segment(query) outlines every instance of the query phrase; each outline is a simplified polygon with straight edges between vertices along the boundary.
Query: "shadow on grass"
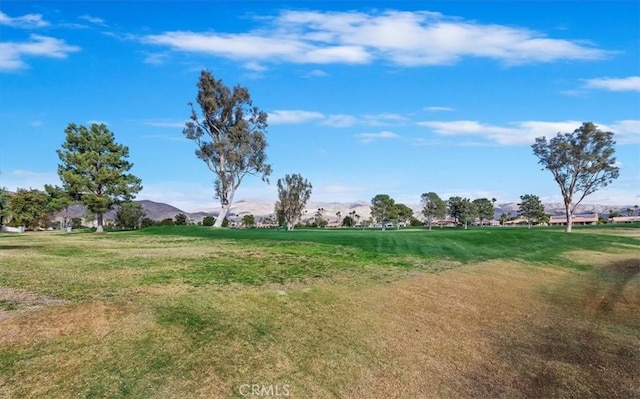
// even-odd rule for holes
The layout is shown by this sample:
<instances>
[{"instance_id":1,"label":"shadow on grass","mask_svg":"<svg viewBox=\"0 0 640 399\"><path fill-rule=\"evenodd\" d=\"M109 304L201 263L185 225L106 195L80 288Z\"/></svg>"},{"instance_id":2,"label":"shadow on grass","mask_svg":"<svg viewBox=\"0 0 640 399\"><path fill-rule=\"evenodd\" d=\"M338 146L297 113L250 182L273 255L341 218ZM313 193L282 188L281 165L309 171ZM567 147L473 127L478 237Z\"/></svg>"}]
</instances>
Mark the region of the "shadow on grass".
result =
<instances>
[{"instance_id":1,"label":"shadow on grass","mask_svg":"<svg viewBox=\"0 0 640 399\"><path fill-rule=\"evenodd\" d=\"M621 261L615 262L604 268L601 273L605 279L612 281L611 287L609 289L603 297L600 303L600 309L605 312L612 312L617 301L623 301L628 304L629 302L624 294L626 288L634 277L638 276L640 273L640 259L628 259Z\"/></svg>"},{"instance_id":2,"label":"shadow on grass","mask_svg":"<svg viewBox=\"0 0 640 399\"><path fill-rule=\"evenodd\" d=\"M490 364L483 364L476 370L467 375L468 392L485 397L524 398L640 398L640 284L635 280L640 274L640 258L612 262L594 274L595 278L581 282L575 282L575 291L562 293L550 299L553 305L548 312L528 318L518 325L505 326L504 331L494 332L491 340L494 354Z\"/></svg>"}]
</instances>

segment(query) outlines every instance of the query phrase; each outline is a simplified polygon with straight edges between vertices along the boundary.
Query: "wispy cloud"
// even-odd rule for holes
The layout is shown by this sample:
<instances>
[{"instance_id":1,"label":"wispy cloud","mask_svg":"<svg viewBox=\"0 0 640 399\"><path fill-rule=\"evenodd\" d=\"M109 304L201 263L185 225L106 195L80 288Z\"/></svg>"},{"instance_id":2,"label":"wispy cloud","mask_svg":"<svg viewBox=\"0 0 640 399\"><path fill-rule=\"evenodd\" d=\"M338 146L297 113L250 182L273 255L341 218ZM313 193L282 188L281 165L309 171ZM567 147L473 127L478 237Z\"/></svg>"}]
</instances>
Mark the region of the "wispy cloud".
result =
<instances>
[{"instance_id":1,"label":"wispy cloud","mask_svg":"<svg viewBox=\"0 0 640 399\"><path fill-rule=\"evenodd\" d=\"M20 70L28 67L25 58L34 57L54 58L61 59L65 58L71 53L79 51L79 47L67 44L64 40L50 37L32 34L29 41L25 42L6 42L0 43L0 71L9 72Z\"/></svg>"},{"instance_id":2,"label":"wispy cloud","mask_svg":"<svg viewBox=\"0 0 640 399\"><path fill-rule=\"evenodd\" d=\"M4 13L0 11L0 25L3 25L15 28L29 29L45 27L50 25L48 21L44 21L41 14L27 14L22 16L16 17L11 17Z\"/></svg>"},{"instance_id":3,"label":"wispy cloud","mask_svg":"<svg viewBox=\"0 0 640 399\"><path fill-rule=\"evenodd\" d=\"M163 128L181 129L185 127L186 123L186 121L165 121L159 120L161 121L144 121L143 124L147 126L149 126Z\"/></svg>"},{"instance_id":4,"label":"wispy cloud","mask_svg":"<svg viewBox=\"0 0 640 399\"><path fill-rule=\"evenodd\" d=\"M322 70L318 69L315 69L303 75L304 77L309 78L320 78L329 76L330 75L326 72Z\"/></svg>"},{"instance_id":5,"label":"wispy cloud","mask_svg":"<svg viewBox=\"0 0 640 399\"><path fill-rule=\"evenodd\" d=\"M368 126L384 126L405 124L411 120L404 115L392 113L384 112L376 114L366 114L357 116L345 114L332 114L326 115L321 112L304 110L276 110L269 113L269 124L297 124L313 122L318 122L322 125L338 128L343 128L357 125Z\"/></svg>"},{"instance_id":6,"label":"wispy cloud","mask_svg":"<svg viewBox=\"0 0 640 399\"><path fill-rule=\"evenodd\" d=\"M104 19L85 14L79 17L78 18L96 25L103 26L107 26Z\"/></svg>"},{"instance_id":7,"label":"wispy cloud","mask_svg":"<svg viewBox=\"0 0 640 399\"><path fill-rule=\"evenodd\" d=\"M268 122L271 124L298 124L320 119L324 118L323 114L319 112L299 110L277 110L268 113Z\"/></svg>"},{"instance_id":8,"label":"wispy cloud","mask_svg":"<svg viewBox=\"0 0 640 399\"><path fill-rule=\"evenodd\" d=\"M322 125L333 127L341 128L353 126L358 124L358 120L355 116L343 114L336 114L330 115L324 120L323 119Z\"/></svg>"},{"instance_id":9,"label":"wispy cloud","mask_svg":"<svg viewBox=\"0 0 640 399\"><path fill-rule=\"evenodd\" d=\"M235 60L256 61L274 63L282 62L306 64L364 64L381 61L407 67L415 66L455 64L465 58L487 58L509 65L551 62L563 60L595 60L607 57L610 53L579 39L571 40L550 37L546 34L525 28L493 24L486 24L445 16L439 13L421 11L413 12L392 11L367 13L355 12L285 11L274 17L260 16L255 19L260 25L246 32L234 33L171 31L145 36L140 39L143 43L167 47L176 51L202 53Z\"/></svg>"},{"instance_id":10,"label":"wispy cloud","mask_svg":"<svg viewBox=\"0 0 640 399\"><path fill-rule=\"evenodd\" d=\"M2 177L2 186L7 188L10 191L16 191L18 187L27 189L31 188L36 189L43 189L45 184L60 184L59 176L56 173L42 172L27 170L11 170L7 172L0 172Z\"/></svg>"},{"instance_id":11,"label":"wispy cloud","mask_svg":"<svg viewBox=\"0 0 640 399\"><path fill-rule=\"evenodd\" d=\"M430 112L446 112L453 111L455 110L451 107L443 106L428 106L430 107L425 107L424 110Z\"/></svg>"},{"instance_id":12,"label":"wispy cloud","mask_svg":"<svg viewBox=\"0 0 640 399\"><path fill-rule=\"evenodd\" d=\"M165 62L168 58L168 54L166 53L145 53L145 57L143 61L145 64L156 65L161 65L165 63Z\"/></svg>"},{"instance_id":13,"label":"wispy cloud","mask_svg":"<svg viewBox=\"0 0 640 399\"><path fill-rule=\"evenodd\" d=\"M558 133L572 132L583 124L579 121L564 121L558 122L536 121L526 121L512 122L505 126L500 126L478 122L478 121L459 120L457 121L431 121L419 122L418 125L429 128L435 133L443 136L478 137L502 145L531 145L537 137L545 136L550 138ZM602 130L614 132L617 142L623 144L640 143L640 120L622 120L609 125L595 123ZM472 142L477 146L480 142Z\"/></svg>"},{"instance_id":14,"label":"wispy cloud","mask_svg":"<svg viewBox=\"0 0 640 399\"><path fill-rule=\"evenodd\" d=\"M401 137L395 133L388 131L382 131L377 133L361 133L357 136L360 138L361 142L366 144L370 143L375 140L386 139L395 139Z\"/></svg>"},{"instance_id":15,"label":"wispy cloud","mask_svg":"<svg viewBox=\"0 0 640 399\"><path fill-rule=\"evenodd\" d=\"M633 91L640 92L640 76L630 76L625 78L600 78L590 79L585 81L585 88L592 89L602 89L612 91Z\"/></svg>"}]
</instances>

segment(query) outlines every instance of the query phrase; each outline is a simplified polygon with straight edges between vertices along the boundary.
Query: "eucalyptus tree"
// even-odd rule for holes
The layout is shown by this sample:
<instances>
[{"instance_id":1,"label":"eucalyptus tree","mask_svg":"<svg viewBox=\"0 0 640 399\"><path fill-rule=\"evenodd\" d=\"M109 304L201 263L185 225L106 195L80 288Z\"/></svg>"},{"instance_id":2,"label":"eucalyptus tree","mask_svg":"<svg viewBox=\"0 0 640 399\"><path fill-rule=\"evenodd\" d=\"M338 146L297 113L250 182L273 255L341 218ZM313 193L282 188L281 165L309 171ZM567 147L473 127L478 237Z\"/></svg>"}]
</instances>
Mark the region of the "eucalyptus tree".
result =
<instances>
[{"instance_id":1,"label":"eucalyptus tree","mask_svg":"<svg viewBox=\"0 0 640 399\"><path fill-rule=\"evenodd\" d=\"M116 143L114 135L104 124L93 123L89 128L72 123L65 129L66 139L57 153L62 163L58 165L58 173L63 185L64 190L74 199L85 205L90 212L96 215L97 221L97 232L103 232L103 215L119 203L131 201L142 188L141 179L127 172L134 166L127 159L129 155L129 150L126 146Z\"/></svg>"},{"instance_id":2,"label":"eucalyptus tree","mask_svg":"<svg viewBox=\"0 0 640 399\"><path fill-rule=\"evenodd\" d=\"M421 203L423 207L422 212L426 219L430 230L431 230L433 221L435 219L441 219L445 218L447 210L447 206L445 201L440 198L435 192L430 192L421 194Z\"/></svg>"},{"instance_id":3,"label":"eucalyptus tree","mask_svg":"<svg viewBox=\"0 0 640 399\"><path fill-rule=\"evenodd\" d=\"M554 179L560 188L566 212L566 232L571 232L572 226L572 217L575 210L585 197L606 186L619 176L619 168L616 164L613 133L600 130L597 126L590 122L586 122L571 133L559 133L548 141L545 136L536 138L532 146L533 152L538 158L541 165L552 173Z\"/></svg>"},{"instance_id":4,"label":"eucalyptus tree","mask_svg":"<svg viewBox=\"0 0 640 399\"><path fill-rule=\"evenodd\" d=\"M544 218L545 214L545 209L543 204L539 197L535 195L531 194L521 195L520 198L521 202L518 204L519 208L519 214L527 219L528 227L530 229L532 224L532 220L536 220L540 221Z\"/></svg>"},{"instance_id":5,"label":"eucalyptus tree","mask_svg":"<svg viewBox=\"0 0 640 399\"><path fill-rule=\"evenodd\" d=\"M267 183L272 167L267 163L266 146L267 114L253 105L248 89L237 85L231 89L213 77L210 71L202 70L197 85L198 90L197 99L201 115L190 102L191 116L183 131L186 138L195 142L197 148L194 154L203 161L216 177L214 183L215 197L220 200L221 210L213 227L221 227L230 208L237 190L247 175L259 176Z\"/></svg>"},{"instance_id":6,"label":"eucalyptus tree","mask_svg":"<svg viewBox=\"0 0 640 399\"><path fill-rule=\"evenodd\" d=\"M282 216L283 221L286 222L287 230L292 230L304 212L306 204L310 197L312 192L312 186L310 182L299 174L287 175L282 178L277 180L278 196L278 200L275 204L275 210L277 214Z\"/></svg>"}]
</instances>

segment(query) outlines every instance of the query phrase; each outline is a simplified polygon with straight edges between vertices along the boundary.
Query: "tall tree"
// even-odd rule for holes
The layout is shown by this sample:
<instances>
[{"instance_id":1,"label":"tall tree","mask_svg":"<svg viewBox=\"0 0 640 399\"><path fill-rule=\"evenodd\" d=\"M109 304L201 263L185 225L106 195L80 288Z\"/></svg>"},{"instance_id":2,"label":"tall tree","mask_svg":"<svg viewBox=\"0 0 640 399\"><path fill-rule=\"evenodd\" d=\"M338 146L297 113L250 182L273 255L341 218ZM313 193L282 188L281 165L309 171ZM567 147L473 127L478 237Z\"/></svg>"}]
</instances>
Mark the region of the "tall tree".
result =
<instances>
[{"instance_id":1,"label":"tall tree","mask_svg":"<svg viewBox=\"0 0 640 399\"><path fill-rule=\"evenodd\" d=\"M44 226L47 220L48 213L48 204L47 195L42 191L35 189L26 189L18 188L15 194L8 198L8 211L10 218L10 224L17 227L22 226L33 229Z\"/></svg>"},{"instance_id":2,"label":"tall tree","mask_svg":"<svg viewBox=\"0 0 640 399\"><path fill-rule=\"evenodd\" d=\"M389 195L385 194L379 194L372 198L370 207L372 219L373 218L382 225L382 229L385 230L385 224L396 217L396 213L395 202Z\"/></svg>"},{"instance_id":3,"label":"tall tree","mask_svg":"<svg viewBox=\"0 0 640 399\"><path fill-rule=\"evenodd\" d=\"M253 106L248 89L238 86L231 89L213 77L210 71L202 71L197 86L198 90L197 101L201 111L201 117L196 111L192 103L189 103L191 110L191 116L183 131L185 137L196 142L197 148L195 152L197 157L205 162L207 166L216 176L214 184L215 196L221 203L221 210L213 227L221 227L232 203L237 190L246 175L260 175L263 181L268 182L268 177L271 173L271 167L267 162L266 152L267 142L265 137L267 125L267 114Z\"/></svg>"},{"instance_id":4,"label":"tall tree","mask_svg":"<svg viewBox=\"0 0 640 399\"><path fill-rule=\"evenodd\" d=\"M478 215L478 210L475 203L468 198L464 198L461 203L460 219L464 224L464 228L467 229L469 222L472 222Z\"/></svg>"},{"instance_id":5,"label":"tall tree","mask_svg":"<svg viewBox=\"0 0 640 399\"><path fill-rule=\"evenodd\" d=\"M492 220L494 216L494 206L495 200L490 200L486 198L480 198L472 201L474 208L475 206L476 216L478 217L481 227L484 226L484 220Z\"/></svg>"},{"instance_id":6,"label":"tall tree","mask_svg":"<svg viewBox=\"0 0 640 399\"><path fill-rule=\"evenodd\" d=\"M312 187L311 183L299 174L286 175L277 181L278 196L278 200L275 205L276 214L281 214L287 226L287 230L292 230L302 215L312 192Z\"/></svg>"},{"instance_id":7,"label":"tall tree","mask_svg":"<svg viewBox=\"0 0 640 399\"><path fill-rule=\"evenodd\" d=\"M120 204L117 209L115 218L116 225L122 228L131 229L142 228L142 221L145 217L146 213L140 203L131 201Z\"/></svg>"},{"instance_id":8,"label":"tall tree","mask_svg":"<svg viewBox=\"0 0 640 399\"><path fill-rule=\"evenodd\" d=\"M435 219L443 219L446 215L447 207L445 202L434 192L429 192L421 194L421 202L423 206L422 213L425 217L429 226L429 230L431 230L433 221Z\"/></svg>"},{"instance_id":9,"label":"tall tree","mask_svg":"<svg viewBox=\"0 0 640 399\"><path fill-rule=\"evenodd\" d=\"M539 197L535 195L531 194L521 195L520 198L521 202L518 204L519 208L519 214L527 219L529 230L531 227L533 220L540 220L544 218L545 214L545 209L543 204Z\"/></svg>"},{"instance_id":10,"label":"tall tree","mask_svg":"<svg viewBox=\"0 0 640 399\"><path fill-rule=\"evenodd\" d=\"M142 188L140 179L128 172L134 165L126 160L130 156L128 147L116 143L114 135L104 124L93 124L88 128L71 123L65 130L66 138L61 150L56 151L62 163L58 167L58 173L63 184L64 189L73 198L84 204L97 218L97 232L103 232L103 214L110 210L113 206L123 202L131 201Z\"/></svg>"},{"instance_id":11,"label":"tall tree","mask_svg":"<svg viewBox=\"0 0 640 399\"><path fill-rule=\"evenodd\" d=\"M453 218L457 225L461 220L461 216L463 212L464 204L464 198L457 196L452 196L447 201L447 211L449 215Z\"/></svg>"},{"instance_id":12,"label":"tall tree","mask_svg":"<svg viewBox=\"0 0 640 399\"><path fill-rule=\"evenodd\" d=\"M572 133L559 133L548 141L545 136L536 138L535 142L532 146L533 152L539 159L539 163L551 172L562 193L566 214L566 232L571 232L573 212L585 197L606 186L619 176L619 169L616 165L613 132L604 132L591 122L586 122Z\"/></svg>"}]
</instances>

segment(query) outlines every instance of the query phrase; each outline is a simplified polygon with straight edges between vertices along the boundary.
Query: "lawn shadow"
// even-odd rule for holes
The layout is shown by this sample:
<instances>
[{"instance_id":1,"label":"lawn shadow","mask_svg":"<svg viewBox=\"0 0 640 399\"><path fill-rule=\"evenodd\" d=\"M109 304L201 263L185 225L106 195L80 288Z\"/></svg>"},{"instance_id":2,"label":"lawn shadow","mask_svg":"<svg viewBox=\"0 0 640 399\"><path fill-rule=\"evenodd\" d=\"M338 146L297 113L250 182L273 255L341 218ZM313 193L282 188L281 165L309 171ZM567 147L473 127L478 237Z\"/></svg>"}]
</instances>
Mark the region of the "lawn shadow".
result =
<instances>
[{"instance_id":1,"label":"lawn shadow","mask_svg":"<svg viewBox=\"0 0 640 399\"><path fill-rule=\"evenodd\" d=\"M628 259L612 263L601 270L601 278L607 281L611 281L611 286L602 297L599 306L600 310L604 312L609 312L613 311L614 307L617 302L622 301L629 305L629 300L624 296L625 290L631 281L640 274L640 259Z\"/></svg>"},{"instance_id":2,"label":"lawn shadow","mask_svg":"<svg viewBox=\"0 0 640 399\"><path fill-rule=\"evenodd\" d=\"M504 327L503 331L492 331L490 341L494 355L490 363L483 364L477 369L466 375L470 391L493 397L516 398L621 398L640 397L640 284L637 280L640 275L640 258L632 258L613 262L595 272L592 279L571 282L572 287L560 286L561 293L547 298L551 306L532 317Z\"/></svg>"}]
</instances>

